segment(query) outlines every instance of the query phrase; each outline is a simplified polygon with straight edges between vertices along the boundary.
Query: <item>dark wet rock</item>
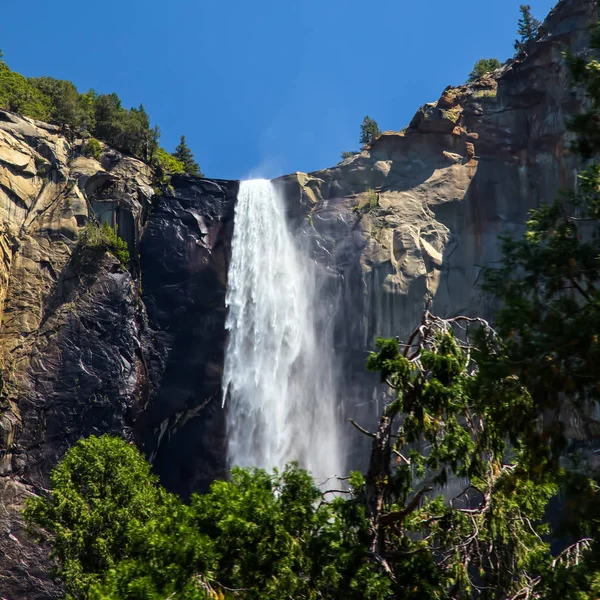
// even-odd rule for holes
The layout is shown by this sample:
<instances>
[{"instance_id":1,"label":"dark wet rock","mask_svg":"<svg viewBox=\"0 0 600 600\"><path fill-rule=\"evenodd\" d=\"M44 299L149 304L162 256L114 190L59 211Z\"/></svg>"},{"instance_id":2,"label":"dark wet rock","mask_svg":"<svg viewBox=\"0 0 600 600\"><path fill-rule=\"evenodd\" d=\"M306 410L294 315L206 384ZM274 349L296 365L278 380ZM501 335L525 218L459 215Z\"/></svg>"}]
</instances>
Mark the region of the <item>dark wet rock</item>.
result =
<instances>
[{"instance_id":1,"label":"dark wet rock","mask_svg":"<svg viewBox=\"0 0 600 600\"><path fill-rule=\"evenodd\" d=\"M238 187L237 182L200 180L195 178L177 177L172 180L174 195L159 198L144 230L141 246L141 262L143 297L152 330L153 351L148 360L150 367L154 392L151 403L139 425L140 435L162 481L170 489L186 496L192 492L205 490L211 481L225 475L225 422L221 402L221 375L224 356L225 334L225 298L233 223L233 210Z\"/></svg>"}]
</instances>

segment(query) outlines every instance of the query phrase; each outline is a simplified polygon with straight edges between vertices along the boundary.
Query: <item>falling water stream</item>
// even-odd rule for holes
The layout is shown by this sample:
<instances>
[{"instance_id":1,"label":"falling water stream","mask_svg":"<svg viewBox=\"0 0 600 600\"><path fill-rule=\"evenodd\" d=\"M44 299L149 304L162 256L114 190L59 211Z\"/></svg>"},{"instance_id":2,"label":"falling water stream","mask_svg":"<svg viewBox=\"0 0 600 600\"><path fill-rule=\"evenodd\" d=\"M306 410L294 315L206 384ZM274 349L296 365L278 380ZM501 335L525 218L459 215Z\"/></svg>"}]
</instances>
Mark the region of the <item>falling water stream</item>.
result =
<instances>
[{"instance_id":1,"label":"falling water stream","mask_svg":"<svg viewBox=\"0 0 600 600\"><path fill-rule=\"evenodd\" d=\"M230 465L251 466L265 468L282 467L291 460L310 470L317 479L342 473L343 465L336 406L337 402L331 348L318 317L318 305L313 264L305 253L300 252L288 228L282 200L268 180L241 181L235 212L234 231L226 301L228 309L226 325L228 337L223 379L223 401L227 406L228 432L228 455Z\"/></svg>"}]
</instances>

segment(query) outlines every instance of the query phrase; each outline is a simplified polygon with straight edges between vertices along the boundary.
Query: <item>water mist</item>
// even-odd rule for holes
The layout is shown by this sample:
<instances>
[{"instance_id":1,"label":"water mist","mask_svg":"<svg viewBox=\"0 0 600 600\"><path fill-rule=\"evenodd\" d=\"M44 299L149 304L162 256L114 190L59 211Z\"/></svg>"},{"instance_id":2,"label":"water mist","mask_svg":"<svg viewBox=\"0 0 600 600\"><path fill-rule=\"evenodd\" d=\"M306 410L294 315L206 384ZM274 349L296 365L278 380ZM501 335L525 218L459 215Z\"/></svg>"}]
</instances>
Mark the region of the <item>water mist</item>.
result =
<instances>
[{"instance_id":1,"label":"water mist","mask_svg":"<svg viewBox=\"0 0 600 600\"><path fill-rule=\"evenodd\" d=\"M314 266L308 255L299 250L288 228L283 202L268 180L241 181L236 207L226 303L228 308L226 327L229 333L223 377L223 400L227 405L228 433L228 453L230 466L252 466L264 468L282 467L291 460L297 460L301 467L309 469L317 479L342 473L344 467L340 442L335 379L332 366L332 349L317 317L319 299L316 292Z\"/></svg>"}]
</instances>

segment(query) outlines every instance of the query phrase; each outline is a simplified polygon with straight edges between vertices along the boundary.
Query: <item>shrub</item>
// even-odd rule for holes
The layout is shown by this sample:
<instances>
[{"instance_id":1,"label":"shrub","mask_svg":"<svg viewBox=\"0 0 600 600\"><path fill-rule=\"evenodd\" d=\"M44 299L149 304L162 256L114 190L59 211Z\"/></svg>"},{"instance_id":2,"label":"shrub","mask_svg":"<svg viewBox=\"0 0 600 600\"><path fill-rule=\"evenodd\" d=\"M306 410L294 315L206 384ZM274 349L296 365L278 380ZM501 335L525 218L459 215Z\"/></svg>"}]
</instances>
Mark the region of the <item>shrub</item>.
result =
<instances>
[{"instance_id":1,"label":"shrub","mask_svg":"<svg viewBox=\"0 0 600 600\"><path fill-rule=\"evenodd\" d=\"M356 151L342 151L341 154L341 159L342 161L357 155L360 152Z\"/></svg>"},{"instance_id":2,"label":"shrub","mask_svg":"<svg viewBox=\"0 0 600 600\"><path fill-rule=\"evenodd\" d=\"M153 161L155 165L163 174L167 175L186 172L184 163L160 147L155 152Z\"/></svg>"},{"instance_id":3,"label":"shrub","mask_svg":"<svg viewBox=\"0 0 600 600\"><path fill-rule=\"evenodd\" d=\"M492 72L501 67L501 64L499 60L495 58L488 59L482 59L476 62L472 71L469 75L468 81L473 82L482 77L486 74Z\"/></svg>"},{"instance_id":4,"label":"shrub","mask_svg":"<svg viewBox=\"0 0 600 600\"><path fill-rule=\"evenodd\" d=\"M490 98L496 98L497 94L496 90L490 90L479 90L473 93L472 97L475 99Z\"/></svg>"},{"instance_id":5,"label":"shrub","mask_svg":"<svg viewBox=\"0 0 600 600\"><path fill-rule=\"evenodd\" d=\"M102 147L100 143L97 139L93 138L89 138L85 144L84 152L85 156L93 158L98 161L101 159L102 151Z\"/></svg>"},{"instance_id":6,"label":"shrub","mask_svg":"<svg viewBox=\"0 0 600 600\"><path fill-rule=\"evenodd\" d=\"M367 192L367 205L369 210L373 210L379 207L379 198L377 193L374 189L368 188L366 194Z\"/></svg>"},{"instance_id":7,"label":"shrub","mask_svg":"<svg viewBox=\"0 0 600 600\"><path fill-rule=\"evenodd\" d=\"M80 231L78 244L83 253L82 262L87 263L94 259L89 254L95 254L99 252L109 252L115 256L124 268L128 268L130 260L130 256L126 242L118 236L115 230L106 222L99 226L90 222Z\"/></svg>"}]
</instances>

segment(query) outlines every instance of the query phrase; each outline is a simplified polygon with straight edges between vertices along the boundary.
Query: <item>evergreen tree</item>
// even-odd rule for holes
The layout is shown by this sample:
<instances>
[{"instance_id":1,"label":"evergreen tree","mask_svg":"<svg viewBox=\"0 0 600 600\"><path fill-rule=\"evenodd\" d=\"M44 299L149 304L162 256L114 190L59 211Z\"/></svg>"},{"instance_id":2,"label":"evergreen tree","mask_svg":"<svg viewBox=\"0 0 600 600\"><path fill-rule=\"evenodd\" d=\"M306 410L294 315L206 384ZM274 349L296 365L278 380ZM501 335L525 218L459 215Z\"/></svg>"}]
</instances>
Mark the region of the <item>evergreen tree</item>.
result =
<instances>
[{"instance_id":1,"label":"evergreen tree","mask_svg":"<svg viewBox=\"0 0 600 600\"><path fill-rule=\"evenodd\" d=\"M360 153L357 151L342 151L341 154L341 159L342 161L347 159L348 158L355 156Z\"/></svg>"},{"instance_id":2,"label":"evergreen tree","mask_svg":"<svg viewBox=\"0 0 600 600\"><path fill-rule=\"evenodd\" d=\"M176 147L173 156L179 161L184 164L185 172L192 175L203 177L202 173L197 162L195 160L192 152L185 141L185 137L183 134L180 139L180 143Z\"/></svg>"},{"instance_id":3,"label":"evergreen tree","mask_svg":"<svg viewBox=\"0 0 600 600\"><path fill-rule=\"evenodd\" d=\"M374 140L376 138L380 136L381 132L378 125L376 121L367 116L366 115L361 125L361 131L360 142L363 146L366 145L370 145Z\"/></svg>"},{"instance_id":4,"label":"evergreen tree","mask_svg":"<svg viewBox=\"0 0 600 600\"><path fill-rule=\"evenodd\" d=\"M501 64L499 60L495 58L486 59L484 58L476 62L473 69L469 75L468 80L470 82L476 81L482 77L486 74L492 72L501 67Z\"/></svg>"},{"instance_id":5,"label":"evergreen tree","mask_svg":"<svg viewBox=\"0 0 600 600\"><path fill-rule=\"evenodd\" d=\"M76 125L80 123L82 119L79 101L80 95L72 82L64 80L60 80L49 77L42 77L38 78L30 78L29 82L51 100L51 112L50 116L51 120L62 125L69 124Z\"/></svg>"},{"instance_id":6,"label":"evergreen tree","mask_svg":"<svg viewBox=\"0 0 600 600\"><path fill-rule=\"evenodd\" d=\"M530 42L536 39L541 22L531 15L531 5L520 5L521 17L518 22L518 28L517 32L519 37L514 44L515 51L519 53L524 50L525 46Z\"/></svg>"}]
</instances>

